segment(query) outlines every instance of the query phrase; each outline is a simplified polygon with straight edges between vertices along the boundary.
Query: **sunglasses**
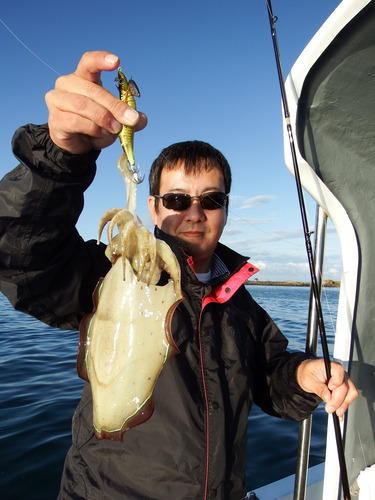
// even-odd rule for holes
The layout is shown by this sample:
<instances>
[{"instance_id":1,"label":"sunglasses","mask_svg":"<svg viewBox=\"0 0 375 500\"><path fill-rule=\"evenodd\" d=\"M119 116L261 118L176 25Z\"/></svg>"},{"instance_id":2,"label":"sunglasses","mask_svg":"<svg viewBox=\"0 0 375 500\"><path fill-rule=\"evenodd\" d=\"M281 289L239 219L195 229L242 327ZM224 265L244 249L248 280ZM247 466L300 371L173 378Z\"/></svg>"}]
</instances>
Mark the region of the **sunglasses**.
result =
<instances>
[{"instance_id":1,"label":"sunglasses","mask_svg":"<svg viewBox=\"0 0 375 500\"><path fill-rule=\"evenodd\" d=\"M192 196L186 193L169 193L162 195L153 195L155 198L162 199L164 208L176 211L184 211L190 208L193 199L198 199L202 209L209 210L214 210L225 207L227 205L228 195L222 192L208 192L197 196Z\"/></svg>"}]
</instances>

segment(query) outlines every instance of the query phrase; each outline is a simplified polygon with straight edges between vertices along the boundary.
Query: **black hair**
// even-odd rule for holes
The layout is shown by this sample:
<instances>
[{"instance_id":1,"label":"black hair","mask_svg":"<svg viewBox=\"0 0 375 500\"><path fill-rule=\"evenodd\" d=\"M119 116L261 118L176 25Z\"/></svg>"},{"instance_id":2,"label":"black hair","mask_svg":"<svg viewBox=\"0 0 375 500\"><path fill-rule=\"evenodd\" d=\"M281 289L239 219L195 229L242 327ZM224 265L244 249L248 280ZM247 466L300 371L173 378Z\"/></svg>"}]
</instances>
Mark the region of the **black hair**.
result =
<instances>
[{"instance_id":1,"label":"black hair","mask_svg":"<svg viewBox=\"0 0 375 500\"><path fill-rule=\"evenodd\" d=\"M206 142L196 140L192 141L186 141L173 144L163 149L159 155L152 164L149 176L149 185L150 195L159 194L161 173L163 169L170 170L174 170L179 162L184 163L184 169L187 174L196 174L203 170L207 171L217 168L222 172L224 181L225 191L226 195L230 192L231 184L231 170L228 162L222 153Z\"/></svg>"}]
</instances>

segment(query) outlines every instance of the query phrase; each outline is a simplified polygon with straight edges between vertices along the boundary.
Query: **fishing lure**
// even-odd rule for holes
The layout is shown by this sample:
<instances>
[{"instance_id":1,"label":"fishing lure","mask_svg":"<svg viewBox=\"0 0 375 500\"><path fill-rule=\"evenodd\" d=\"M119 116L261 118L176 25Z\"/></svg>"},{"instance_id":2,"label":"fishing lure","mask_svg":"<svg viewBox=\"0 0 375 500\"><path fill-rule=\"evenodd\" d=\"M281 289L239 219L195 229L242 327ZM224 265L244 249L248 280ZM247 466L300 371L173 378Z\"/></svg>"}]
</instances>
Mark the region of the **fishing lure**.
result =
<instances>
[{"instance_id":1,"label":"fishing lure","mask_svg":"<svg viewBox=\"0 0 375 500\"><path fill-rule=\"evenodd\" d=\"M140 93L138 87L132 78L128 81L122 71L122 67L118 67L118 77L114 80L117 82L121 101L125 102L129 106L136 110L136 104L135 97L140 97ZM134 144L134 132L133 127L125 125L124 124L119 134L120 141L128 162L131 167L135 167Z\"/></svg>"}]
</instances>

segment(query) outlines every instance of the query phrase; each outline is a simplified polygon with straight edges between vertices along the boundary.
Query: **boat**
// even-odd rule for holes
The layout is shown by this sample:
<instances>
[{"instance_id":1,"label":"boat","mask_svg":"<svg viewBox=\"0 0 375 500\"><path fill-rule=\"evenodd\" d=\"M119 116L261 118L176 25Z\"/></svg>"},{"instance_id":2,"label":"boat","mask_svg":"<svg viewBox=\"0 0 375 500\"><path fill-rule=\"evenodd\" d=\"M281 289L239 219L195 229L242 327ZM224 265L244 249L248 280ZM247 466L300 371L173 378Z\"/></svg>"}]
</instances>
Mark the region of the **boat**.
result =
<instances>
[{"instance_id":1,"label":"boat","mask_svg":"<svg viewBox=\"0 0 375 500\"><path fill-rule=\"evenodd\" d=\"M321 276L324 266L324 239L327 216L333 222L339 238L342 252L342 272L333 357L344 365L359 391L359 396L349 409L341 428L350 496L344 495L335 434L331 417L329 419L324 463L308 469L308 451L310 424L306 421L301 425L296 474L248 493L248 500L337 500L344 498L363 500L375 500L375 272L372 258L375 253L375 0L343 0L314 36L298 58L286 79L284 88L290 116L284 114L285 162L289 171L294 175L296 161L302 187L317 203L314 263L317 276ZM316 309L311 299L308 334L312 345L316 342ZM289 132L291 128L295 150L294 161Z\"/></svg>"}]
</instances>

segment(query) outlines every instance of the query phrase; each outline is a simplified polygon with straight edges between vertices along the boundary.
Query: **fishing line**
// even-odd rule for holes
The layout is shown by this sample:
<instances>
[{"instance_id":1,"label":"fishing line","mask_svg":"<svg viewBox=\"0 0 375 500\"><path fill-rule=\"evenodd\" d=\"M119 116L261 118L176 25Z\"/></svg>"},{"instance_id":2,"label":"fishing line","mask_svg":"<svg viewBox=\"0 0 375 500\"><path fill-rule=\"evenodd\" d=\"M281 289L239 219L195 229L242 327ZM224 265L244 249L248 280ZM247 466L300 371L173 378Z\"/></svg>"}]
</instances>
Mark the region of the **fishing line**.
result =
<instances>
[{"instance_id":1,"label":"fishing line","mask_svg":"<svg viewBox=\"0 0 375 500\"><path fill-rule=\"evenodd\" d=\"M62 75L50 65L33 51L27 44L23 42L7 24L0 17L0 21L3 25L14 38L27 50L37 59L48 68L60 77ZM298 247L301 245L292 242L285 238L281 238L270 233L249 222L246 218L244 218L238 213L231 208L229 210L230 213L239 218L239 220L272 238L273 240L278 241L282 241L290 245ZM167 162L169 160L163 155Z\"/></svg>"},{"instance_id":2,"label":"fishing line","mask_svg":"<svg viewBox=\"0 0 375 500\"><path fill-rule=\"evenodd\" d=\"M37 59L43 64L59 76L61 76L62 75L40 57L30 48L16 35L4 21L0 18L0 21L3 25L14 38L26 49Z\"/></svg>"},{"instance_id":3,"label":"fishing line","mask_svg":"<svg viewBox=\"0 0 375 500\"><path fill-rule=\"evenodd\" d=\"M0 21L2 24L15 39L28 51L38 60L44 65L60 77L62 75L50 65L33 51L26 43L22 41L10 27L0 18ZM285 238L281 238L270 233L249 222L246 218L244 218L238 213L231 208L229 210L230 213L239 218L239 220L272 238L272 240L278 241L282 241L292 246L299 247L300 245L289 240ZM169 160L166 158L167 162Z\"/></svg>"},{"instance_id":4,"label":"fishing line","mask_svg":"<svg viewBox=\"0 0 375 500\"><path fill-rule=\"evenodd\" d=\"M327 289L328 287L323 284L322 288L322 292L324 296L324 301L328 312L328 316L330 320L330 326L332 331L334 332L335 330L335 324L333 320L333 312L332 310L330 301L327 293ZM322 277L323 273L321 271L320 273L320 277Z\"/></svg>"},{"instance_id":5,"label":"fishing line","mask_svg":"<svg viewBox=\"0 0 375 500\"><path fill-rule=\"evenodd\" d=\"M277 17L273 15L271 0L266 0L268 14L279 81L283 108L293 165L304 233L305 239L305 243L311 279L311 286L313 293L315 305L317 312L317 320L319 328L321 343L327 378L328 381L331 377L331 372L329 352L323 317L318 285L314 267L314 261L309 228L306 215L306 211L302 188L294 140L285 88L280 56L277 39L275 23L277 22ZM346 466L342 435L340 429L339 419L335 411L332 415L334 425L342 485L345 500L350 500L350 491Z\"/></svg>"},{"instance_id":6,"label":"fishing line","mask_svg":"<svg viewBox=\"0 0 375 500\"><path fill-rule=\"evenodd\" d=\"M302 247L300 243L295 243L286 238L284 238L270 232L264 230L258 226L252 223L246 218L245 218L235 211L229 207L228 215L228 219L229 227L231 223L235 224L239 222L242 222L246 224L269 237L273 242L280 241L296 247L298 248ZM232 219L232 216L236 217L236 220ZM299 236L292 236L292 238L296 238ZM223 233L225 236L225 228Z\"/></svg>"}]
</instances>

